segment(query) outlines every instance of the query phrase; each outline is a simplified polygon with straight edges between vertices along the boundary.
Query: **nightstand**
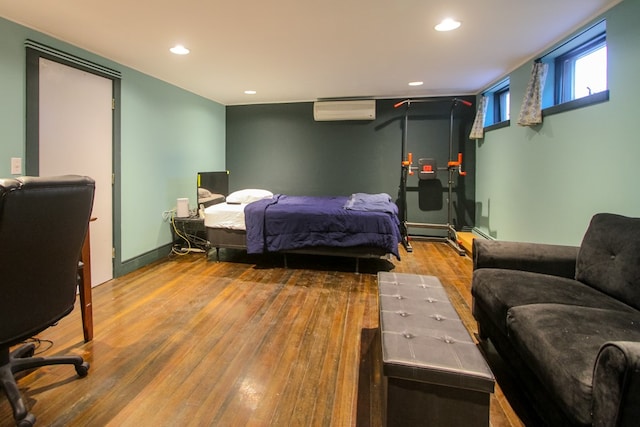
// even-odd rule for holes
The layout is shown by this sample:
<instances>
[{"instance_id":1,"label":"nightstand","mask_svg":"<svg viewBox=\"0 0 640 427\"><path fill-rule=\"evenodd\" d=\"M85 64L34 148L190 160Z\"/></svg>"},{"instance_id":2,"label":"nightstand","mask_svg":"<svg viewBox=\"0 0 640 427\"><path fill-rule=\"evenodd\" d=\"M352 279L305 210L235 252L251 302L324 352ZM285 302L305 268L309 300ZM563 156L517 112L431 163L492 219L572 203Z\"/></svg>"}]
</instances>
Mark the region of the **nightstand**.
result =
<instances>
[{"instance_id":1,"label":"nightstand","mask_svg":"<svg viewBox=\"0 0 640 427\"><path fill-rule=\"evenodd\" d=\"M198 249L204 251L205 255L211 247L207 239L206 231L204 223L204 219L198 216L184 217L177 217L173 216L171 220L170 224L174 247L180 250L185 251L189 249Z\"/></svg>"}]
</instances>

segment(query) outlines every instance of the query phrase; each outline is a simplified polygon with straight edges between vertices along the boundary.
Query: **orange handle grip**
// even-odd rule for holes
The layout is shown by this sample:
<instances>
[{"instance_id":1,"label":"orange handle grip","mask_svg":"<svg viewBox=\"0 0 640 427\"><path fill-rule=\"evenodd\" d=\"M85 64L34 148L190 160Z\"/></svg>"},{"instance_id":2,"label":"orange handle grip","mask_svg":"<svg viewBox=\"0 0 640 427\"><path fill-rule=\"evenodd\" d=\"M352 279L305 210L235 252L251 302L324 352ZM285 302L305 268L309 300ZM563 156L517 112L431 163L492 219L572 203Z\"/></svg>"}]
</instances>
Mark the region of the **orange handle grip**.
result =
<instances>
[{"instance_id":1,"label":"orange handle grip","mask_svg":"<svg viewBox=\"0 0 640 427\"><path fill-rule=\"evenodd\" d=\"M412 161L412 154L410 151L407 156L407 160L401 162L402 166L408 168L408 173L409 175L413 175L414 173L411 167Z\"/></svg>"},{"instance_id":2,"label":"orange handle grip","mask_svg":"<svg viewBox=\"0 0 640 427\"><path fill-rule=\"evenodd\" d=\"M466 176L467 172L466 171L462 171L462 166L461 168L462 162L462 153L458 153L458 160L456 161L450 161L448 162L448 166L449 168L454 167L458 167L458 171L459 175L464 176Z\"/></svg>"},{"instance_id":3,"label":"orange handle grip","mask_svg":"<svg viewBox=\"0 0 640 427\"><path fill-rule=\"evenodd\" d=\"M458 153L458 160L456 161L449 161L448 163L448 167L456 166L460 166L462 163L462 153Z\"/></svg>"}]
</instances>

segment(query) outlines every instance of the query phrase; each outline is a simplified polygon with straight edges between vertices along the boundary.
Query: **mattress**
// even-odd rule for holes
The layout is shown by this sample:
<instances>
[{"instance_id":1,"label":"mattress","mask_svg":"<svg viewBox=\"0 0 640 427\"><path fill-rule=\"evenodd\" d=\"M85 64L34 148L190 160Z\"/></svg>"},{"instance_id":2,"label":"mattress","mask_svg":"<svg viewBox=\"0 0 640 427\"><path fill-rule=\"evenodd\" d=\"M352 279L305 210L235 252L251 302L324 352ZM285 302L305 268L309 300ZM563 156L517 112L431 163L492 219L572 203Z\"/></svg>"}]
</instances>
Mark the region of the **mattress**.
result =
<instances>
[{"instance_id":1,"label":"mattress","mask_svg":"<svg viewBox=\"0 0 640 427\"><path fill-rule=\"evenodd\" d=\"M220 203L206 207L204 211L205 219L205 227L214 228L218 228L238 230L246 230L244 209L247 204L245 203L239 204Z\"/></svg>"}]
</instances>

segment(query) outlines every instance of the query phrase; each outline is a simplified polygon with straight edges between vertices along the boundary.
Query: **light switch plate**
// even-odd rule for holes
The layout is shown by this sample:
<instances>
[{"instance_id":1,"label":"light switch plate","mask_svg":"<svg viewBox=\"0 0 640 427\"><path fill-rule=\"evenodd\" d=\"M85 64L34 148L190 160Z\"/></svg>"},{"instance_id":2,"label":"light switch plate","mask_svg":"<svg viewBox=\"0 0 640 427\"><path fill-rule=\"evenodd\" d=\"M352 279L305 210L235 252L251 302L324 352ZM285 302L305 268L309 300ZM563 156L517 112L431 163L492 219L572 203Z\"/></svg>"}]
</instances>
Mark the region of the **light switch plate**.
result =
<instances>
[{"instance_id":1,"label":"light switch plate","mask_svg":"<svg viewBox=\"0 0 640 427\"><path fill-rule=\"evenodd\" d=\"M17 175L22 174L22 158L12 157L11 160L11 174Z\"/></svg>"}]
</instances>

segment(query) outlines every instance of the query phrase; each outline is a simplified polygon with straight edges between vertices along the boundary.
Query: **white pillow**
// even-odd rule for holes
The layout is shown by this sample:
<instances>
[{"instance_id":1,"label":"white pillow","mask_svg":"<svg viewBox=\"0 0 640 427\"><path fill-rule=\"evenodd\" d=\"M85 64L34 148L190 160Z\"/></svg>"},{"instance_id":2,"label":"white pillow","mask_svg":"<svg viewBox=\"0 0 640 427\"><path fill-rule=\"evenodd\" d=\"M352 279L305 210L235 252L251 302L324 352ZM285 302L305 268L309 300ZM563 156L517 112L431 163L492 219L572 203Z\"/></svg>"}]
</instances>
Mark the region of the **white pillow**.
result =
<instances>
[{"instance_id":1,"label":"white pillow","mask_svg":"<svg viewBox=\"0 0 640 427\"><path fill-rule=\"evenodd\" d=\"M230 194L226 198L226 202L231 204L235 204L250 203L262 199L269 198L273 198L273 193L267 190L257 189L246 189L242 190L236 191Z\"/></svg>"}]
</instances>

